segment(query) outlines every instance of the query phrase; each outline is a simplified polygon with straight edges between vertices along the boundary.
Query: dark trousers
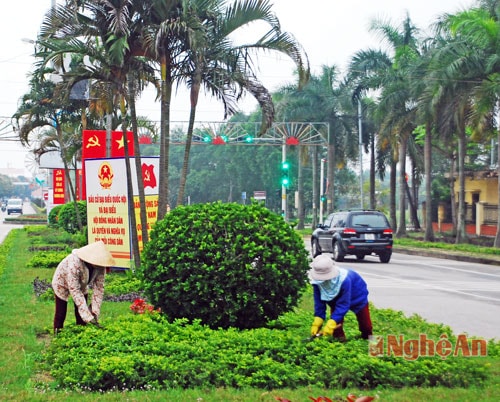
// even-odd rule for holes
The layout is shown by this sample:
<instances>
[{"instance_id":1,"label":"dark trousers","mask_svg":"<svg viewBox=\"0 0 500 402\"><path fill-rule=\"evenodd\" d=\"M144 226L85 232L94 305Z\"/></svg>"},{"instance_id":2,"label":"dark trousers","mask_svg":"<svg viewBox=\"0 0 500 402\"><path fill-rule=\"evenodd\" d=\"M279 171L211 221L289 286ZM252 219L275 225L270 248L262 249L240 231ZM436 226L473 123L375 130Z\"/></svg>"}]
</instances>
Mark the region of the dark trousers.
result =
<instances>
[{"instance_id":1,"label":"dark trousers","mask_svg":"<svg viewBox=\"0 0 500 402\"><path fill-rule=\"evenodd\" d=\"M61 299L56 295L55 298L55 310L53 326L54 328L54 333L56 333L63 328L67 313L67 306L68 302ZM86 325L85 321L81 317L79 313L76 304L74 308L75 313L76 323L78 325ZM85 299L87 302L87 295L85 295Z\"/></svg>"},{"instance_id":2,"label":"dark trousers","mask_svg":"<svg viewBox=\"0 0 500 402\"><path fill-rule=\"evenodd\" d=\"M369 304L365 304L367 305L361 309L356 315L358 323L358 327L361 333L362 339L368 339L372 334L372 324L369 309ZM335 329L333 333L333 337L342 340L346 340L345 334L343 329L343 325L342 325ZM336 324L343 324L343 319L342 322Z\"/></svg>"}]
</instances>

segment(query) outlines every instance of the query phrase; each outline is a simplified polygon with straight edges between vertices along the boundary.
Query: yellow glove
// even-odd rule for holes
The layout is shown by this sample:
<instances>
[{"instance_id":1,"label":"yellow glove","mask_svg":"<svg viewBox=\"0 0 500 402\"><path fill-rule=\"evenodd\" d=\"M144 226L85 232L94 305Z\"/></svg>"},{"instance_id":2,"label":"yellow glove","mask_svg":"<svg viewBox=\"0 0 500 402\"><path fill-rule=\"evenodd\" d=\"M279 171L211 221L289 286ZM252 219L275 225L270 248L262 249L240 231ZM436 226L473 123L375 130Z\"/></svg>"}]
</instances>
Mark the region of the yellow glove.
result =
<instances>
[{"instance_id":1,"label":"yellow glove","mask_svg":"<svg viewBox=\"0 0 500 402\"><path fill-rule=\"evenodd\" d=\"M319 317L315 317L311 328L311 336L316 336L319 331L322 325L324 320L323 319Z\"/></svg>"},{"instance_id":2,"label":"yellow glove","mask_svg":"<svg viewBox=\"0 0 500 402\"><path fill-rule=\"evenodd\" d=\"M325 336L333 336L333 333L337 325L337 324L333 319L329 319L326 324L325 328L324 328L323 332Z\"/></svg>"}]
</instances>

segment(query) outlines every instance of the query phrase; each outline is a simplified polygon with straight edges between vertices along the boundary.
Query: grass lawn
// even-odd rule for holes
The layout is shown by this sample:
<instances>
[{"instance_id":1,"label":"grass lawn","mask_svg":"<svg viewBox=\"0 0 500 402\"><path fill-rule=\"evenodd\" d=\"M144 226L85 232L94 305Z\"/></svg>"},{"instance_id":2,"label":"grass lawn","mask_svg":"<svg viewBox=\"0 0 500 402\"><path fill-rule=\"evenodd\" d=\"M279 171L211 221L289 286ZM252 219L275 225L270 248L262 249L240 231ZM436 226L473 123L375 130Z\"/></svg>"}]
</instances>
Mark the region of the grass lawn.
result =
<instances>
[{"instance_id":1,"label":"grass lawn","mask_svg":"<svg viewBox=\"0 0 500 402\"><path fill-rule=\"evenodd\" d=\"M492 374L486 384L465 389L459 388L450 389L445 387L392 389L388 387L369 390L353 389L323 389L315 387L302 387L294 389L265 390L261 389L176 389L164 391L129 391L100 393L92 392L50 390L50 386L40 387L36 385L42 383L50 384L50 373L38 370L37 362L52 339L51 330L54 306L52 301L38 300L33 291L33 280L37 278L51 280L53 270L27 267L27 263L33 253L29 251L31 241L25 230L17 229L11 232L0 247L0 395L0 401L184 401L204 402L219 401L275 401L281 398L294 402L311 401L310 397L326 396L335 401L346 400L348 394L375 396L381 401L498 401L500 397L500 361L491 357L480 357L491 365ZM101 315L108 320L129 313L130 302L104 302ZM300 308L309 310L313 309L310 298L306 298ZM73 322L72 306L68 306L68 322Z\"/></svg>"}]
</instances>

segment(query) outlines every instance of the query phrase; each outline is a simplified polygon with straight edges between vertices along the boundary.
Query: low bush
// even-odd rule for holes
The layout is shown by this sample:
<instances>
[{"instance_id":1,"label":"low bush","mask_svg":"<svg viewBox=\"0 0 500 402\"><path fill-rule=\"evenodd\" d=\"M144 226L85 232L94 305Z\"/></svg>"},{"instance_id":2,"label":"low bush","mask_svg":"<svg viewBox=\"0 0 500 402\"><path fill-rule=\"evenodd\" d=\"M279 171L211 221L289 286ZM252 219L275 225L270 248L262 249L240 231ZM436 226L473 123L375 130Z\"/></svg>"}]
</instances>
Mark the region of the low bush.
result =
<instances>
[{"instance_id":1,"label":"low bush","mask_svg":"<svg viewBox=\"0 0 500 402\"><path fill-rule=\"evenodd\" d=\"M480 386L490 374L486 359L451 356L445 359L439 356L423 357L410 361L401 357L386 355L375 357L369 354L369 342L356 338L357 331L355 315L348 313L345 323L349 341L343 343L321 338L311 341L303 337L309 332L310 312L298 311L283 316L269 327L242 331L234 328L213 330L197 321L190 324L185 319L169 323L160 313L130 314L123 315L114 320L102 320L103 329L93 327L68 326L53 340L44 356L45 366L55 380L53 386L58 389L111 390L191 388L248 387L267 389L293 388L307 386L335 389L354 387L365 389L381 386L395 387L432 386L461 387ZM439 339L443 334L453 340L453 335L448 327L427 323L418 316L408 318L396 311L371 308L376 333L404 333L406 337L417 336L423 330L429 338ZM490 340L489 357L499 357L499 345Z\"/></svg>"},{"instance_id":2,"label":"low bush","mask_svg":"<svg viewBox=\"0 0 500 402\"><path fill-rule=\"evenodd\" d=\"M55 269L61 261L63 259L68 255L68 251L46 251L42 253L37 253L33 255L29 261L28 260L27 266L31 268L38 268Z\"/></svg>"},{"instance_id":3,"label":"low bush","mask_svg":"<svg viewBox=\"0 0 500 402\"><path fill-rule=\"evenodd\" d=\"M50 211L48 217L48 222L51 227L59 227L59 213L63 205L55 205Z\"/></svg>"},{"instance_id":4,"label":"low bush","mask_svg":"<svg viewBox=\"0 0 500 402\"><path fill-rule=\"evenodd\" d=\"M77 215L74 202L71 202L63 205L62 206L57 216L58 227L63 229L70 233L77 233L79 229L77 218ZM87 226L87 206L86 201L77 201L76 203L81 221L82 227Z\"/></svg>"}]
</instances>

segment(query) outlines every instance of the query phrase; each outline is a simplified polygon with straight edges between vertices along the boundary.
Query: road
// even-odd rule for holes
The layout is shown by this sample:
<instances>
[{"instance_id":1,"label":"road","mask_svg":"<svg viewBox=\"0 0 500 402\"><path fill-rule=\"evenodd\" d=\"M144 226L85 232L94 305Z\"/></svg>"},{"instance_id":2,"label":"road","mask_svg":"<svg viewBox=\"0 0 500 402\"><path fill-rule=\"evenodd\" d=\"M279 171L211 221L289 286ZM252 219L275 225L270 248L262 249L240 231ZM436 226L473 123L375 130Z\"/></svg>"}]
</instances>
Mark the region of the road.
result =
<instances>
[{"instance_id":1,"label":"road","mask_svg":"<svg viewBox=\"0 0 500 402\"><path fill-rule=\"evenodd\" d=\"M394 253L389 264L381 264L376 257L366 257L365 262L347 258L337 266L352 268L361 274L368 284L370 301L377 307L402 311L407 315L417 314L430 322L447 324L456 334L465 333L471 336L500 339L500 278L500 267L496 266L443 259Z\"/></svg>"},{"instance_id":2,"label":"road","mask_svg":"<svg viewBox=\"0 0 500 402\"><path fill-rule=\"evenodd\" d=\"M11 229L21 228L24 226L17 224L9 224L4 222L4 218L8 216L6 212L0 211L0 242L1 244ZM35 211L29 202L24 202L23 205L23 213L26 214L33 214L37 213Z\"/></svg>"}]
</instances>

